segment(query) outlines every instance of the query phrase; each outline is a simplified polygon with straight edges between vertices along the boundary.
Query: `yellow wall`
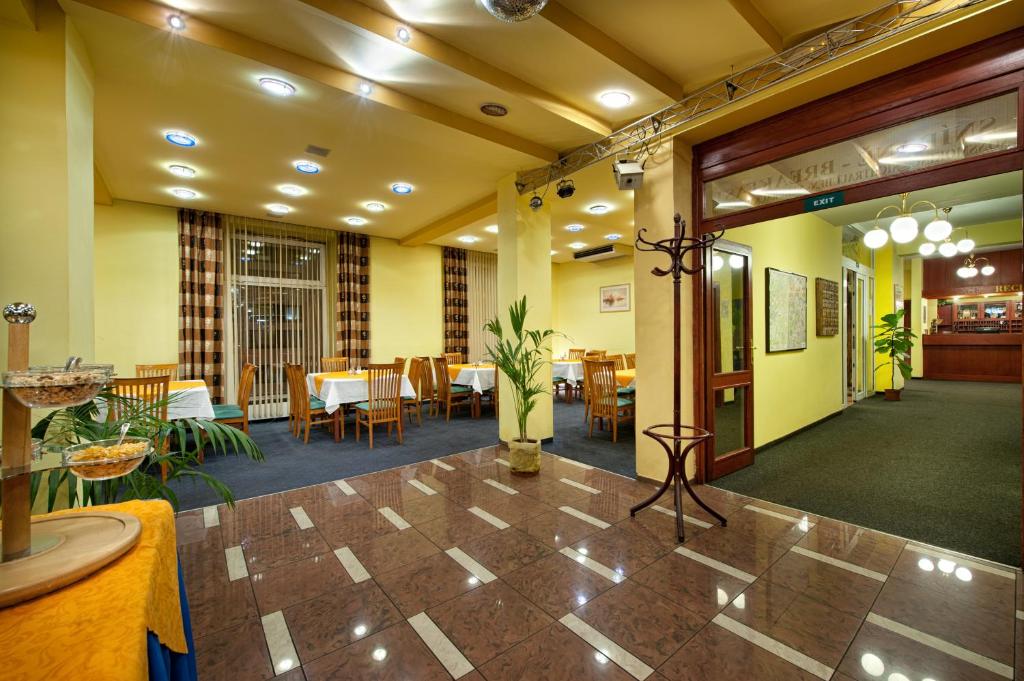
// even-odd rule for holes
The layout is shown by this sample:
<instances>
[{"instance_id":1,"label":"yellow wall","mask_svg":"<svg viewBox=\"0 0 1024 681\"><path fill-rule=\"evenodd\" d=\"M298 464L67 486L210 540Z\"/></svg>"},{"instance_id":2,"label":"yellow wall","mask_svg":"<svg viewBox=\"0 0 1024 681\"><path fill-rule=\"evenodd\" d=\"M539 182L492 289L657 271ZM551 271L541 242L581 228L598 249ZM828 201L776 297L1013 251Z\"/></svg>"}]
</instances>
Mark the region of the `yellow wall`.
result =
<instances>
[{"instance_id":1,"label":"yellow wall","mask_svg":"<svg viewBox=\"0 0 1024 681\"><path fill-rule=\"evenodd\" d=\"M893 246L890 242L885 247L875 250L875 305L874 314L875 324L881 324L881 317L896 311L895 285L903 283L902 257L894 254ZM881 391L893 387L892 378L893 373L886 356L873 353L875 373L875 391ZM904 380L897 367L895 371L895 388L903 388Z\"/></svg>"},{"instance_id":2,"label":"yellow wall","mask_svg":"<svg viewBox=\"0 0 1024 681\"><path fill-rule=\"evenodd\" d=\"M111 206L95 205L95 340L97 361L114 364L119 376L134 376L134 364L176 362L178 357L178 304L179 266L176 208L117 200Z\"/></svg>"},{"instance_id":3,"label":"yellow wall","mask_svg":"<svg viewBox=\"0 0 1024 681\"><path fill-rule=\"evenodd\" d=\"M754 375L755 409L754 446L761 446L840 410L843 401L842 348L841 335L817 337L815 333L815 276L841 282L842 252L841 229L811 214L794 216L728 231L724 238L752 247ZM807 276L807 350L766 354L765 298L765 270L767 266Z\"/></svg>"},{"instance_id":4,"label":"yellow wall","mask_svg":"<svg viewBox=\"0 0 1024 681\"><path fill-rule=\"evenodd\" d=\"M605 349L611 354L634 352L635 317L632 302L628 312L601 313L599 309L599 291L602 286L629 283L632 296L634 272L632 256L593 263L562 263L552 265L552 298L553 328L567 337L554 340L553 347L555 356L565 355L570 347Z\"/></svg>"},{"instance_id":5,"label":"yellow wall","mask_svg":"<svg viewBox=\"0 0 1024 681\"><path fill-rule=\"evenodd\" d=\"M436 356L443 352L443 292L441 247L430 245L411 247L400 246L396 240L373 237L370 246L370 328L371 362L389 362L396 356Z\"/></svg>"}]
</instances>

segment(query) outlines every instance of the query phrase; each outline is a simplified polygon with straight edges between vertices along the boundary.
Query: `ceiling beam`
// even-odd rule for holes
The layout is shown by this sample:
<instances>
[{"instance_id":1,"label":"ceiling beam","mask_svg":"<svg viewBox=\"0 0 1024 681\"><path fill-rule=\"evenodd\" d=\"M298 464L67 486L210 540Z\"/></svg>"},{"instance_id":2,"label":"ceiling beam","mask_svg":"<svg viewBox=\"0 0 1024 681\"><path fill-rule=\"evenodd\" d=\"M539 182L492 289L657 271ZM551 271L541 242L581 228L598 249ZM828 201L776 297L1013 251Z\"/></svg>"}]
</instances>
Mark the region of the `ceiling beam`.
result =
<instances>
[{"instance_id":1,"label":"ceiling beam","mask_svg":"<svg viewBox=\"0 0 1024 681\"><path fill-rule=\"evenodd\" d=\"M598 52L675 101L682 99L684 95L683 87L671 78L612 38L578 16L555 0L551 0L541 12L543 17L592 49Z\"/></svg>"},{"instance_id":2,"label":"ceiling beam","mask_svg":"<svg viewBox=\"0 0 1024 681\"><path fill-rule=\"evenodd\" d=\"M439 219L434 221L399 240L399 244L405 246L414 246L423 245L480 220L496 214L497 210L497 195L496 192Z\"/></svg>"},{"instance_id":3,"label":"ceiling beam","mask_svg":"<svg viewBox=\"0 0 1024 681\"><path fill-rule=\"evenodd\" d=\"M785 48L785 42L782 36L772 23L755 7L751 0L729 0L729 4L775 53L782 52Z\"/></svg>"},{"instance_id":4,"label":"ceiling beam","mask_svg":"<svg viewBox=\"0 0 1024 681\"><path fill-rule=\"evenodd\" d=\"M243 57L322 84L340 91L360 96L359 85L369 80L357 75L310 59L192 17L187 18L187 27L179 32L171 30L165 19L176 10L145 0L75 0L80 3L187 39ZM392 89L381 83L373 82L373 92L364 98L500 145L524 154L552 162L558 159L557 151L540 144Z\"/></svg>"},{"instance_id":5,"label":"ceiling beam","mask_svg":"<svg viewBox=\"0 0 1024 681\"><path fill-rule=\"evenodd\" d=\"M588 113L549 93L428 34L419 28L412 29L407 23L373 9L355 0L298 0L346 23L374 34L469 76L526 100L572 123L603 137L613 132L610 123ZM406 44L397 39L396 31L399 27L408 27L412 36Z\"/></svg>"}]
</instances>

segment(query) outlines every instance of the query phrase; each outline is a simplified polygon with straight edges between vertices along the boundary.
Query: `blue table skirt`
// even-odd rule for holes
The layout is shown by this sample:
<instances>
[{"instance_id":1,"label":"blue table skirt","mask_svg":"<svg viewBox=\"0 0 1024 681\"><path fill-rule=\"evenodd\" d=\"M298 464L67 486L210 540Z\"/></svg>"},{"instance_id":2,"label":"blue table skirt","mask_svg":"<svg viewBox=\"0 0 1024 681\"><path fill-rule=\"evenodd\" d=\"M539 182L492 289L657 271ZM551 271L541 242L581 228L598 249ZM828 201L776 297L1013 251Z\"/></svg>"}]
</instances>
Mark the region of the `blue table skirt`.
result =
<instances>
[{"instance_id":1,"label":"blue table skirt","mask_svg":"<svg viewBox=\"0 0 1024 681\"><path fill-rule=\"evenodd\" d=\"M185 637L188 648L188 653L184 654L174 652L162 644L153 632L147 632L147 646L149 673L149 681L198 681L196 662L188 605L180 561L178 565L179 593Z\"/></svg>"}]
</instances>

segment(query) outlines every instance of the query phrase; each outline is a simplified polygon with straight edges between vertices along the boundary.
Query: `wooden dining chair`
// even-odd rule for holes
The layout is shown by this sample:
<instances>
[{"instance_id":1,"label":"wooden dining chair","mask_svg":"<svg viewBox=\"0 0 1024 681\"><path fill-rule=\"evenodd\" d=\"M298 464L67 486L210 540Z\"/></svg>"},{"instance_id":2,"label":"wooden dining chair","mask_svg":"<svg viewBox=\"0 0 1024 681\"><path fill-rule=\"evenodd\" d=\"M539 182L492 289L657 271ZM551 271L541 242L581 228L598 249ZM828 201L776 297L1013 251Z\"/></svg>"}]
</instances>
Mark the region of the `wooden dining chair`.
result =
<instances>
[{"instance_id":1,"label":"wooden dining chair","mask_svg":"<svg viewBox=\"0 0 1024 681\"><path fill-rule=\"evenodd\" d=\"M218 422L237 427L245 433L249 434L249 406L257 368L255 364L246 363L240 371L236 404L229 404L213 405L214 419Z\"/></svg>"},{"instance_id":2,"label":"wooden dining chair","mask_svg":"<svg viewBox=\"0 0 1024 681\"><path fill-rule=\"evenodd\" d=\"M602 350L592 349L587 351L586 356L595 356L602 360L607 359L607 350Z\"/></svg>"},{"instance_id":3,"label":"wooden dining chair","mask_svg":"<svg viewBox=\"0 0 1024 681\"><path fill-rule=\"evenodd\" d=\"M589 413L589 398L586 389L586 372L584 363L584 375L577 382L575 389L575 398L584 400L584 417L585 423ZM585 363L586 360L597 361L604 359L604 351L587 351L582 358L581 361Z\"/></svg>"},{"instance_id":4,"label":"wooden dining chair","mask_svg":"<svg viewBox=\"0 0 1024 681\"><path fill-rule=\"evenodd\" d=\"M336 442L344 435L344 422L340 419L341 409L337 409L332 415L327 413L325 403L317 397L310 395L305 380L305 371L302 365L294 364L286 365L291 386L291 395L294 402L295 416L293 427L293 435L298 437L304 428L304 443L308 445L310 428L315 425L330 425Z\"/></svg>"},{"instance_id":5,"label":"wooden dining chair","mask_svg":"<svg viewBox=\"0 0 1024 681\"><path fill-rule=\"evenodd\" d=\"M178 367L177 363L168 363L166 364L135 364L135 372L137 378L149 378L153 377L166 376L172 381L177 380Z\"/></svg>"},{"instance_id":6,"label":"wooden dining chair","mask_svg":"<svg viewBox=\"0 0 1024 681\"><path fill-rule=\"evenodd\" d=\"M494 417L495 419L499 418L499 409L500 405L499 400L499 382L500 378L498 374L496 373L494 386L491 389L484 391L483 395L479 397L481 409L485 402L489 403L493 409Z\"/></svg>"},{"instance_id":7,"label":"wooden dining chair","mask_svg":"<svg viewBox=\"0 0 1024 681\"><path fill-rule=\"evenodd\" d=\"M460 352L444 352L443 355L448 365L455 365L464 363L462 353Z\"/></svg>"},{"instance_id":8,"label":"wooden dining chair","mask_svg":"<svg viewBox=\"0 0 1024 681\"><path fill-rule=\"evenodd\" d=\"M446 421L450 421L452 409L461 407L469 406L472 414L477 414L477 397L470 386L452 385L447 363L446 356L434 357L434 376L436 383L436 390L438 407L438 415L443 404L446 411Z\"/></svg>"},{"instance_id":9,"label":"wooden dining chair","mask_svg":"<svg viewBox=\"0 0 1024 681\"><path fill-rule=\"evenodd\" d=\"M403 411L407 414L410 424L415 413L418 425L422 425L422 407L424 402L430 402L432 395L423 391L423 373L426 369L429 374L429 366L425 366L424 357L412 357L409 364L408 378L416 394L414 398L402 398ZM432 384L430 390L432 391Z\"/></svg>"},{"instance_id":10,"label":"wooden dining chair","mask_svg":"<svg viewBox=\"0 0 1024 681\"><path fill-rule=\"evenodd\" d=\"M577 361L582 360L587 351L583 348L570 348L568 352L568 359L571 361Z\"/></svg>"},{"instance_id":11,"label":"wooden dining chair","mask_svg":"<svg viewBox=\"0 0 1024 681\"><path fill-rule=\"evenodd\" d=\"M373 449L374 425L386 424L389 438L396 426L399 445L403 443L403 429L401 399L402 373L403 366L397 362L392 364L369 364L367 372L368 384L368 401L355 404L356 420L356 441L360 441L360 426L366 426L369 436L369 448Z\"/></svg>"},{"instance_id":12,"label":"wooden dining chair","mask_svg":"<svg viewBox=\"0 0 1024 681\"><path fill-rule=\"evenodd\" d=\"M167 373L145 377L127 378L115 378L111 386L111 392L114 398L108 406L108 419L123 422L128 421L144 426L147 419L167 421L168 415L168 392L170 377ZM162 454L169 452L169 442L168 435L160 431L159 427L154 427L152 437L154 447ZM161 477L164 482L167 478L168 464L161 462Z\"/></svg>"},{"instance_id":13,"label":"wooden dining chair","mask_svg":"<svg viewBox=\"0 0 1024 681\"><path fill-rule=\"evenodd\" d=\"M627 368L626 359L624 354L616 354L607 359L613 361L615 366L615 370L618 371L624 370Z\"/></svg>"},{"instance_id":14,"label":"wooden dining chair","mask_svg":"<svg viewBox=\"0 0 1024 681\"><path fill-rule=\"evenodd\" d=\"M614 360L600 360L598 361L585 361L586 381L590 408L588 437L592 437L594 421L599 420L601 429L606 418L612 423L612 443L617 442L618 427L620 422L633 420L635 402L618 394L618 387L615 376Z\"/></svg>"},{"instance_id":15,"label":"wooden dining chair","mask_svg":"<svg viewBox=\"0 0 1024 681\"><path fill-rule=\"evenodd\" d=\"M428 416L433 417L435 413L439 413L436 391L436 384L433 365L430 356L418 357L423 361L420 377L420 384L417 391L420 398L428 403Z\"/></svg>"},{"instance_id":16,"label":"wooden dining chair","mask_svg":"<svg viewBox=\"0 0 1024 681\"><path fill-rule=\"evenodd\" d=\"M627 369L636 369L636 364L635 360L636 358L636 353L628 353L624 355Z\"/></svg>"},{"instance_id":17,"label":"wooden dining chair","mask_svg":"<svg viewBox=\"0 0 1024 681\"><path fill-rule=\"evenodd\" d=\"M344 372L348 370L349 366L349 361L347 357L341 356L335 356L331 357L322 357L320 363L322 372Z\"/></svg>"}]
</instances>

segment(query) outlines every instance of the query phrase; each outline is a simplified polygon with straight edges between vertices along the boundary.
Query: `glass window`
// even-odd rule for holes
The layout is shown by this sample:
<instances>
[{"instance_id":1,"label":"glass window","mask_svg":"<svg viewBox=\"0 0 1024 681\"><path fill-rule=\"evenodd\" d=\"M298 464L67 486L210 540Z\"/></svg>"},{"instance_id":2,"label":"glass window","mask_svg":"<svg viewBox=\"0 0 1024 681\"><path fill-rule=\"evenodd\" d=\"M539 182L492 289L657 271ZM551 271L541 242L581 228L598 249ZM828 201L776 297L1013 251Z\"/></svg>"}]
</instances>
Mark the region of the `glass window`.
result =
<instances>
[{"instance_id":1,"label":"glass window","mask_svg":"<svg viewBox=\"0 0 1024 681\"><path fill-rule=\"evenodd\" d=\"M714 450L716 458L744 449L749 445L746 441L745 418L745 404L748 387L743 387L714 390L715 418L715 441Z\"/></svg>"}]
</instances>

